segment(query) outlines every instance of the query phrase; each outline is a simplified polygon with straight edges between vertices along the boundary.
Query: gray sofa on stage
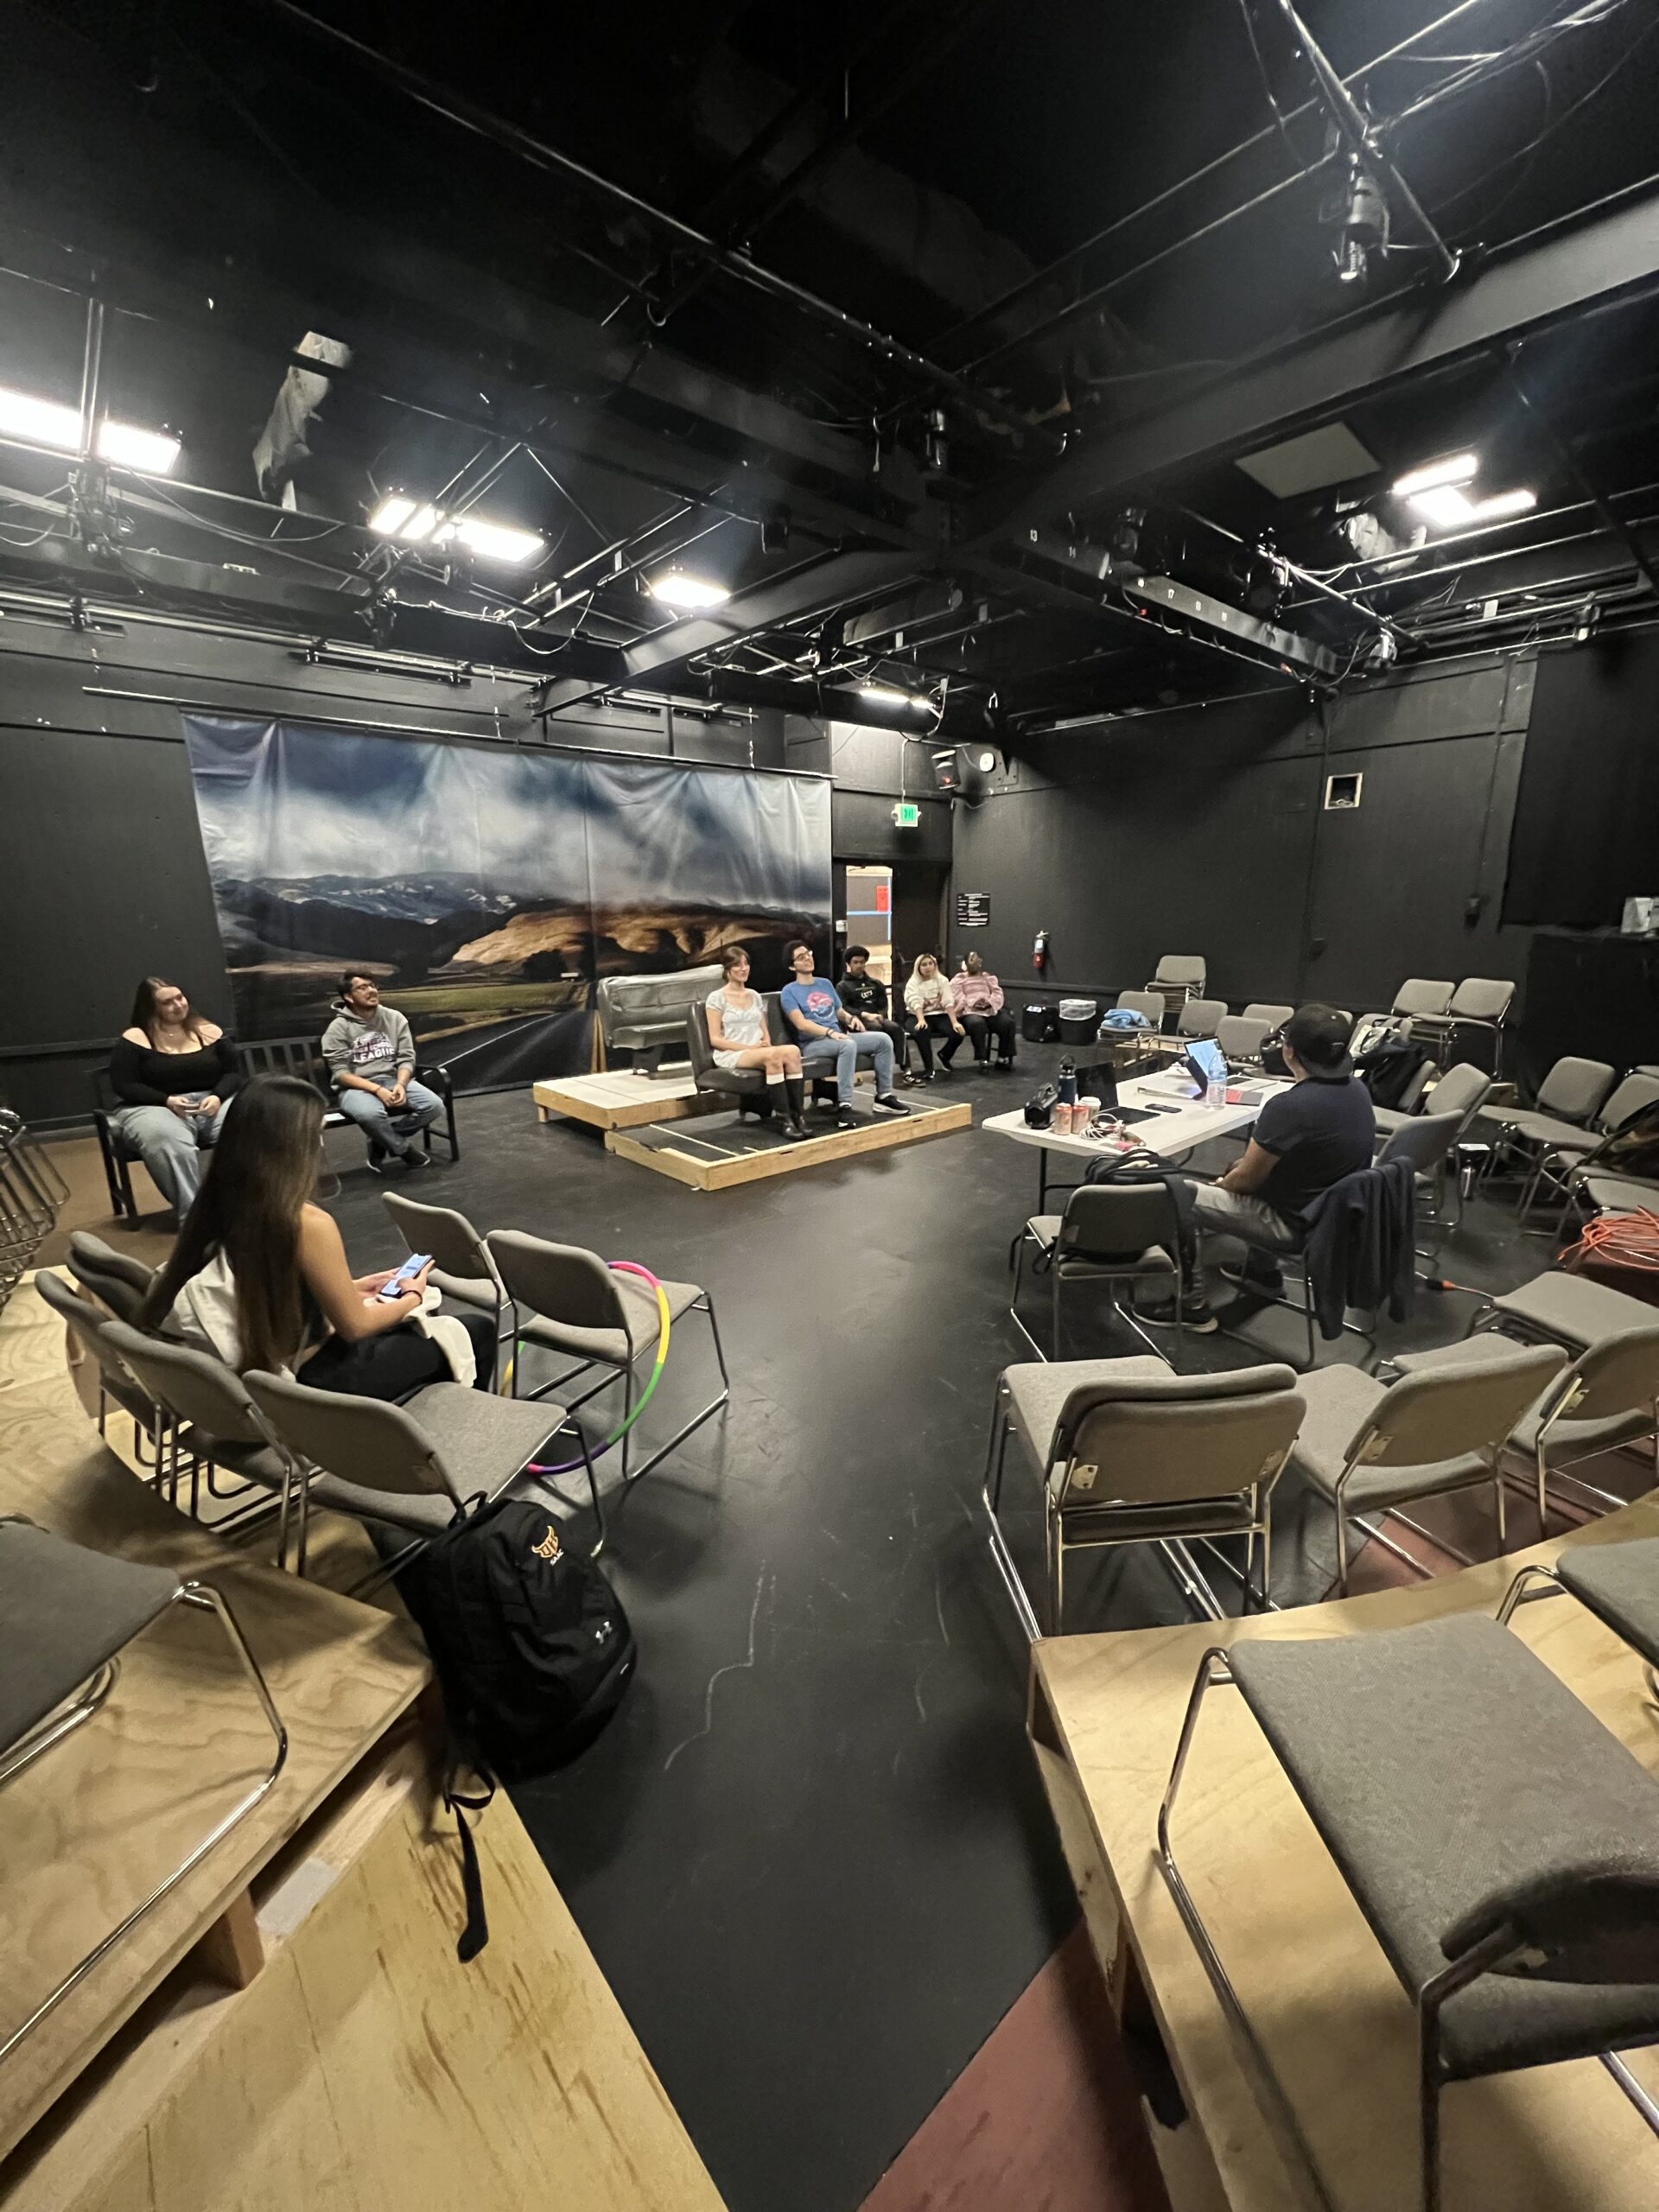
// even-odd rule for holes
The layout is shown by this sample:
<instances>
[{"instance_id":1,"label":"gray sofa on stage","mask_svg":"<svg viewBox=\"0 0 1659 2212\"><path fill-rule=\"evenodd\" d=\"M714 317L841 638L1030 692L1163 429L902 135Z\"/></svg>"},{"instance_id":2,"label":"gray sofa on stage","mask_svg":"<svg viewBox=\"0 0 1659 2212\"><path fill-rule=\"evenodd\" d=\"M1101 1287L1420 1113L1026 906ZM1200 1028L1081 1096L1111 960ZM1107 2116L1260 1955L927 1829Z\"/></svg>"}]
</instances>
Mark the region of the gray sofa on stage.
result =
<instances>
[{"instance_id":1,"label":"gray sofa on stage","mask_svg":"<svg viewBox=\"0 0 1659 2212\"><path fill-rule=\"evenodd\" d=\"M687 1019L692 1007L701 1007L709 993L721 985L722 970L711 964L676 972L610 976L599 982L598 1001L607 1063L621 1050L631 1052L632 1071L654 1077L685 1072L679 1064L671 1070L661 1067L664 1053L672 1047L677 1062L685 1049Z\"/></svg>"}]
</instances>

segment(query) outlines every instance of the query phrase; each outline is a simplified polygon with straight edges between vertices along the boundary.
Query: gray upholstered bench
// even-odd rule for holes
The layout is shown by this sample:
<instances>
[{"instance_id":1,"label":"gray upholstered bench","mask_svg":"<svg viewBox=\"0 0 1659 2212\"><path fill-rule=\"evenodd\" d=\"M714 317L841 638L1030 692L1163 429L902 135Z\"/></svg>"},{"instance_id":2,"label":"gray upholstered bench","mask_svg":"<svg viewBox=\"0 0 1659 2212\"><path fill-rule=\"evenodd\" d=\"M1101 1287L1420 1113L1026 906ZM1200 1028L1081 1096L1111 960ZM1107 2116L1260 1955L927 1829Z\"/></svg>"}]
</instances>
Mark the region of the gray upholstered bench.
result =
<instances>
[{"instance_id":1,"label":"gray upholstered bench","mask_svg":"<svg viewBox=\"0 0 1659 2212\"><path fill-rule=\"evenodd\" d=\"M717 966L705 966L670 973L605 977L599 984L598 998L607 1055L625 1050L632 1053L633 1071L654 1077L669 1073L661 1065L664 1054L673 1046L677 1061L686 1048L686 1026L689 1012L721 984L722 970ZM681 1075L685 1071L677 1066L671 1072Z\"/></svg>"}]
</instances>

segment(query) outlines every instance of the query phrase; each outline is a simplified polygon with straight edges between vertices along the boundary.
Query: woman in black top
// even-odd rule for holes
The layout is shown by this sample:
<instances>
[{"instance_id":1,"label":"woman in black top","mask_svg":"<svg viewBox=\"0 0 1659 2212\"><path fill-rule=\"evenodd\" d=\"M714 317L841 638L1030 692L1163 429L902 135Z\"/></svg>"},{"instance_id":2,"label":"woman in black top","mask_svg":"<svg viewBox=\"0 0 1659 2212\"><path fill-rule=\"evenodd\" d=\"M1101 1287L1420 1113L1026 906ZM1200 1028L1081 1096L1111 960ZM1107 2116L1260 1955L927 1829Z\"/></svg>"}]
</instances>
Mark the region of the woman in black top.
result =
<instances>
[{"instance_id":1,"label":"woman in black top","mask_svg":"<svg viewBox=\"0 0 1659 2212\"><path fill-rule=\"evenodd\" d=\"M115 1044L108 1073L118 1105L111 1118L126 1149L139 1157L181 1224L201 1182L199 1151L215 1143L233 1094L240 1083L232 1039L218 1025L194 1013L181 987L153 976L142 980L136 995L131 1023Z\"/></svg>"}]
</instances>

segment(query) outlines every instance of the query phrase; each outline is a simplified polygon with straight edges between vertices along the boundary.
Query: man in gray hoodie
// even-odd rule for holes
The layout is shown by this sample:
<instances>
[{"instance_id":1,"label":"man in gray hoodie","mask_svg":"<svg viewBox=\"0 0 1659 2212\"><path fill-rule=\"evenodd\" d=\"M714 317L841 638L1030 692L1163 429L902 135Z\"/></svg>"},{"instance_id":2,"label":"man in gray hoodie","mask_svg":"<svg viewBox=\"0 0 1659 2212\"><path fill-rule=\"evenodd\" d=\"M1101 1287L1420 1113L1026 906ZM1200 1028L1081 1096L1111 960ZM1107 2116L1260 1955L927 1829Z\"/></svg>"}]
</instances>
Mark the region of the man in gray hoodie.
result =
<instances>
[{"instance_id":1,"label":"man in gray hoodie","mask_svg":"<svg viewBox=\"0 0 1659 2212\"><path fill-rule=\"evenodd\" d=\"M413 1170L429 1166L429 1156L411 1141L443 1115L443 1103L431 1090L414 1080L415 1051L410 1026L404 1015L381 1004L377 982L363 973L348 970L341 978L341 999L322 1039L323 1054L337 1091L339 1106L368 1135L370 1168L379 1173L389 1157Z\"/></svg>"}]
</instances>

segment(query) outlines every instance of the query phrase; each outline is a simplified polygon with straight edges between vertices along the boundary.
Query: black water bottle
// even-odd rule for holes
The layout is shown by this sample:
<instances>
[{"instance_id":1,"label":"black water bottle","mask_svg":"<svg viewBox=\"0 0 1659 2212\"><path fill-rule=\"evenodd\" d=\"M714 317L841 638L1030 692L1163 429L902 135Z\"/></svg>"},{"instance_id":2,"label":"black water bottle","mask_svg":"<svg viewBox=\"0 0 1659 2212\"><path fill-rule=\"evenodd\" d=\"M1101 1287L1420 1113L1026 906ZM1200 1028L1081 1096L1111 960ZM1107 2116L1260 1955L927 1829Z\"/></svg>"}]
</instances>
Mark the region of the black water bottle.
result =
<instances>
[{"instance_id":1,"label":"black water bottle","mask_svg":"<svg viewBox=\"0 0 1659 2212\"><path fill-rule=\"evenodd\" d=\"M1058 1080L1058 1102L1068 1106L1074 1105L1078 1096L1077 1079L1074 1064L1069 1057L1062 1061Z\"/></svg>"}]
</instances>

